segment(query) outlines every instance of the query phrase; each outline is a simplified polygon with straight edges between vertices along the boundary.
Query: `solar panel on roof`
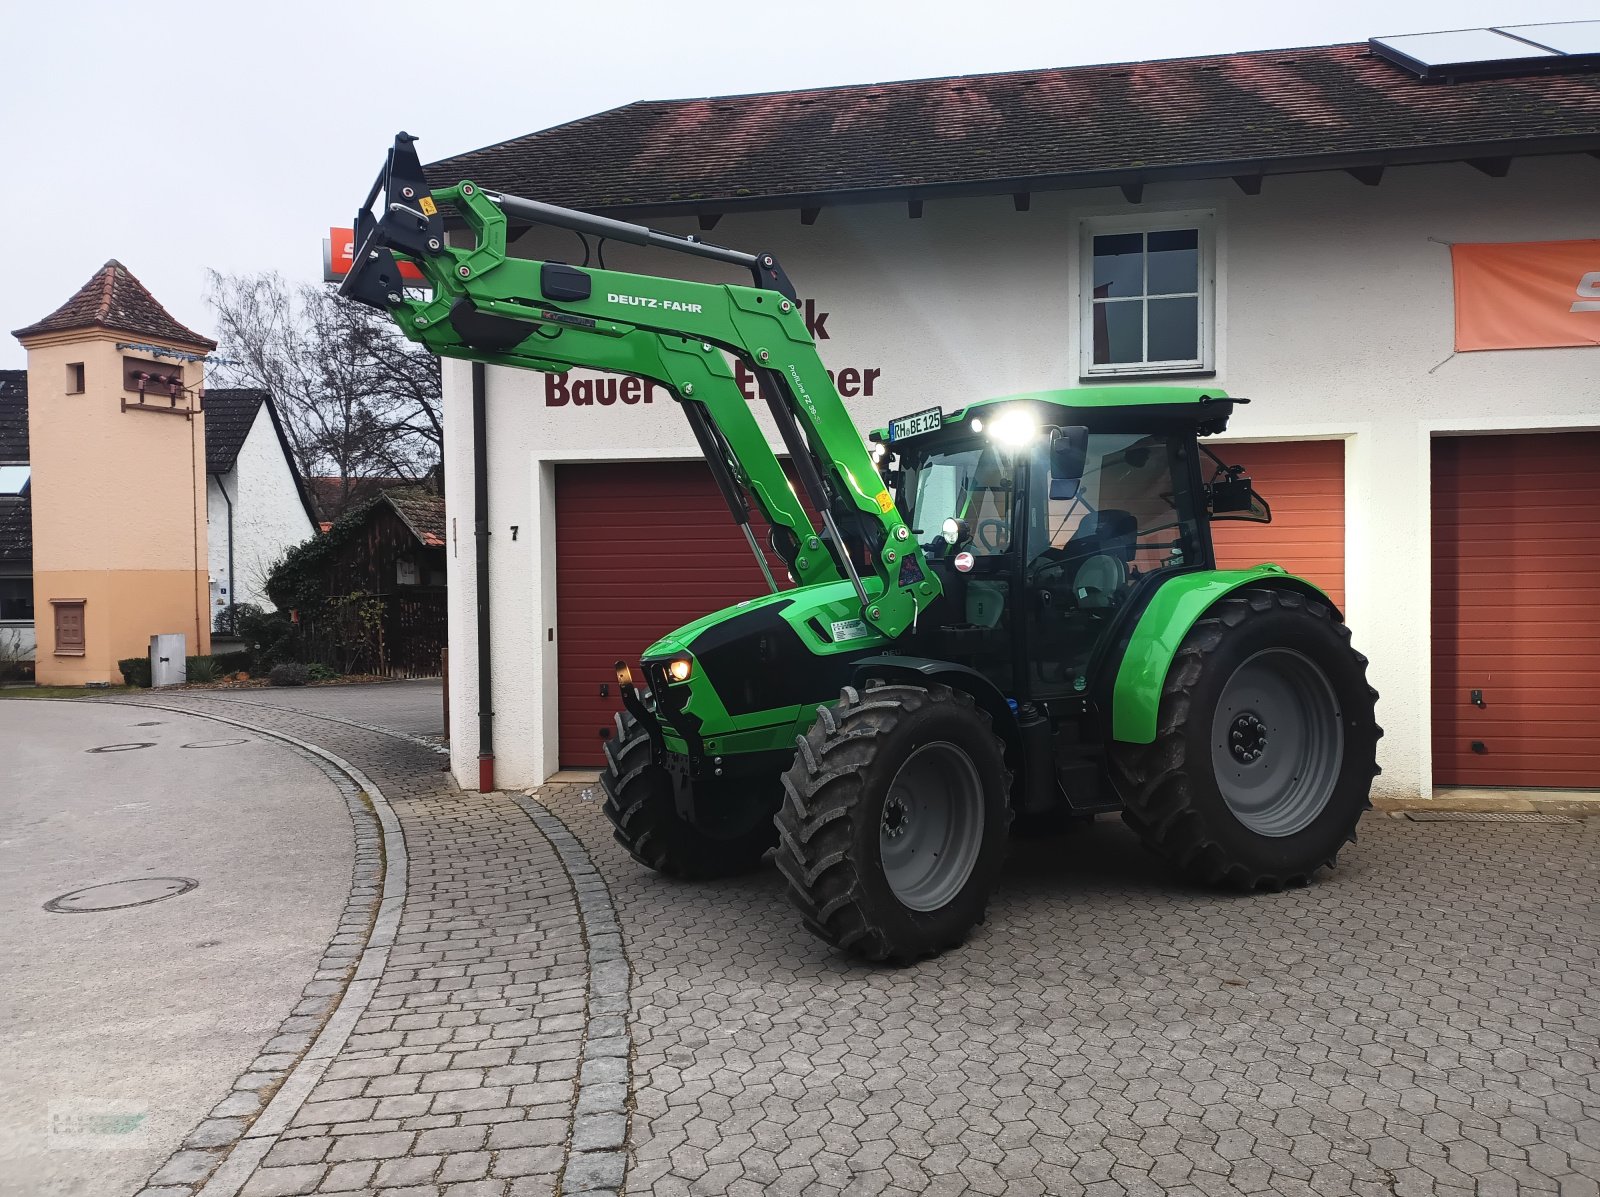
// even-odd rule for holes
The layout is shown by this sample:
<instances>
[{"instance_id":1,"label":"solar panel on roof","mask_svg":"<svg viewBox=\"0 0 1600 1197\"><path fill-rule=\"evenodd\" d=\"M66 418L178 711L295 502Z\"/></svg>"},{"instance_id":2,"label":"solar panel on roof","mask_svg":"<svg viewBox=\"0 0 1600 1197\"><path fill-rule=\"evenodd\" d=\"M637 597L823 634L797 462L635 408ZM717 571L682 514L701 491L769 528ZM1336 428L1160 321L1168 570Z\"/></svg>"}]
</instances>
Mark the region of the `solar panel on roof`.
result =
<instances>
[{"instance_id":1,"label":"solar panel on roof","mask_svg":"<svg viewBox=\"0 0 1600 1197\"><path fill-rule=\"evenodd\" d=\"M1549 71L1588 69L1600 64L1600 20L1457 30L1369 38L1374 53L1428 80L1538 73Z\"/></svg>"},{"instance_id":2,"label":"solar panel on roof","mask_svg":"<svg viewBox=\"0 0 1600 1197\"><path fill-rule=\"evenodd\" d=\"M1600 20L1592 20L1499 27L1503 32L1550 48L1565 56L1586 55L1600 55Z\"/></svg>"},{"instance_id":3,"label":"solar panel on roof","mask_svg":"<svg viewBox=\"0 0 1600 1197\"><path fill-rule=\"evenodd\" d=\"M1554 56L1554 51L1508 37L1491 29L1474 29L1398 36L1373 39L1376 44L1387 46L1429 68L1463 64L1493 62L1516 59Z\"/></svg>"}]
</instances>

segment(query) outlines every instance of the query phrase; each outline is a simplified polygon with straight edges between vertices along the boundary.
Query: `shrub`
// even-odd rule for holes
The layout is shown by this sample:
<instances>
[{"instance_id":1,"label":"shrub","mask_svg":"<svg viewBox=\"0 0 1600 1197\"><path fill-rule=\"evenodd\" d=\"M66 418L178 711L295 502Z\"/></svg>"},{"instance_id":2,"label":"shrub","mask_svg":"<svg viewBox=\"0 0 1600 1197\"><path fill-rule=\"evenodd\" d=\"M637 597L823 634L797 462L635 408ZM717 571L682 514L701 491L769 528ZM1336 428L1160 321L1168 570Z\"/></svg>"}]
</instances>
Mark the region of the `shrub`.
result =
<instances>
[{"instance_id":1,"label":"shrub","mask_svg":"<svg viewBox=\"0 0 1600 1197\"><path fill-rule=\"evenodd\" d=\"M259 675L268 673L272 667L280 663L296 661L300 654L300 630L282 611L266 612L254 605L240 603L235 608L238 635L249 647L249 672Z\"/></svg>"},{"instance_id":2,"label":"shrub","mask_svg":"<svg viewBox=\"0 0 1600 1197\"><path fill-rule=\"evenodd\" d=\"M219 674L226 676L241 672L249 672L252 666L251 653L247 650L237 651L215 654L213 658Z\"/></svg>"},{"instance_id":3,"label":"shrub","mask_svg":"<svg viewBox=\"0 0 1600 1197\"><path fill-rule=\"evenodd\" d=\"M186 680L190 683L211 683L218 680L222 672L215 657L206 654L186 657Z\"/></svg>"},{"instance_id":4,"label":"shrub","mask_svg":"<svg viewBox=\"0 0 1600 1197\"><path fill-rule=\"evenodd\" d=\"M309 681L332 681L341 675L334 669L327 665L320 663L313 663L307 666Z\"/></svg>"},{"instance_id":5,"label":"shrub","mask_svg":"<svg viewBox=\"0 0 1600 1197\"><path fill-rule=\"evenodd\" d=\"M284 662L272 667L268 675L269 683L274 686L301 686L306 685L310 677L308 669L305 665L293 662Z\"/></svg>"},{"instance_id":6,"label":"shrub","mask_svg":"<svg viewBox=\"0 0 1600 1197\"><path fill-rule=\"evenodd\" d=\"M148 656L123 659L119 660L118 665L126 685L145 688L150 688L152 684L151 666Z\"/></svg>"}]
</instances>

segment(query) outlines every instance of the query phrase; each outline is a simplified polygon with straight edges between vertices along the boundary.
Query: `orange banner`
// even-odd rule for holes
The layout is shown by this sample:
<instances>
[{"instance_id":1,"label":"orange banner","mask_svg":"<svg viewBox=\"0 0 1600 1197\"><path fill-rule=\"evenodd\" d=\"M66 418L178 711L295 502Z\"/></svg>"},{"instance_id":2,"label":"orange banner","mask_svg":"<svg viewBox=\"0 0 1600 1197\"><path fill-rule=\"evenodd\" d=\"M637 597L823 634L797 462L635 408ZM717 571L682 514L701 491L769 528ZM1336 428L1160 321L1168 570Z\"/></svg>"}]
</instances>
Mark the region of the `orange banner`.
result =
<instances>
[{"instance_id":1,"label":"orange banner","mask_svg":"<svg viewBox=\"0 0 1600 1197\"><path fill-rule=\"evenodd\" d=\"M1456 244L1451 247L1454 276L1457 351L1600 345L1600 240L1582 240L1493 244Z\"/></svg>"}]
</instances>

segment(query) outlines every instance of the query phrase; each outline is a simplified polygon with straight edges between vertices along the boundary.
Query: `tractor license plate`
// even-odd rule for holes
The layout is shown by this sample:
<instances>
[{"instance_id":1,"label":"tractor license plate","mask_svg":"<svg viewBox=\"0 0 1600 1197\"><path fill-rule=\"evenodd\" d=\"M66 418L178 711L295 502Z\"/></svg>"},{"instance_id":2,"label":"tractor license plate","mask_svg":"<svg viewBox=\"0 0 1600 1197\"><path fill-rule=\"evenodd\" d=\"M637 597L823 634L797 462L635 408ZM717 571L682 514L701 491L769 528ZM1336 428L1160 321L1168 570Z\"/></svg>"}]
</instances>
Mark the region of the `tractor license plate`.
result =
<instances>
[{"instance_id":1,"label":"tractor license plate","mask_svg":"<svg viewBox=\"0 0 1600 1197\"><path fill-rule=\"evenodd\" d=\"M888 441L892 442L914 436L939 430L942 426L942 413L938 407L891 420L888 425Z\"/></svg>"}]
</instances>

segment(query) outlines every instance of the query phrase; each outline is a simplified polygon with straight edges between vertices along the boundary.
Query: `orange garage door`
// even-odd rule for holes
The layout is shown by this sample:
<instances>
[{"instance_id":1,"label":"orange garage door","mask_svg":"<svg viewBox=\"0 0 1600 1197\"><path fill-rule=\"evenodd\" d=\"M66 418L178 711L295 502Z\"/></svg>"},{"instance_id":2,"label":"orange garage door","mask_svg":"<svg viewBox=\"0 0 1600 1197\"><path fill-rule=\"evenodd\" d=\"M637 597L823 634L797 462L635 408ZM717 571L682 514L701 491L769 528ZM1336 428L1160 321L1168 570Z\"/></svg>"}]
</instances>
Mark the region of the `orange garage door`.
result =
<instances>
[{"instance_id":1,"label":"orange garage door","mask_svg":"<svg viewBox=\"0 0 1600 1197\"><path fill-rule=\"evenodd\" d=\"M1441 438L1433 441L1433 744L1435 781L1440 784L1572 788L1600 788L1600 723L1595 698L1600 679L1600 464L1600 433Z\"/></svg>"},{"instance_id":2,"label":"orange garage door","mask_svg":"<svg viewBox=\"0 0 1600 1197\"><path fill-rule=\"evenodd\" d=\"M559 752L565 768L603 765L603 743L613 732L612 717L620 708L613 663L621 657L636 668L641 652L662 635L709 612L767 592L766 582L720 497L705 463L694 461L561 466L556 472ZM775 576L782 582L784 566L768 554ZM760 543L766 544L766 526L753 518Z\"/></svg>"},{"instance_id":3,"label":"orange garage door","mask_svg":"<svg viewBox=\"0 0 1600 1197\"><path fill-rule=\"evenodd\" d=\"M1211 447L1226 463L1242 465L1272 509L1273 521L1269 524L1220 520L1212 526L1217 565L1224 568L1274 562L1322 587L1342 610L1344 599L1344 447L1342 440L1224 444Z\"/></svg>"}]
</instances>

